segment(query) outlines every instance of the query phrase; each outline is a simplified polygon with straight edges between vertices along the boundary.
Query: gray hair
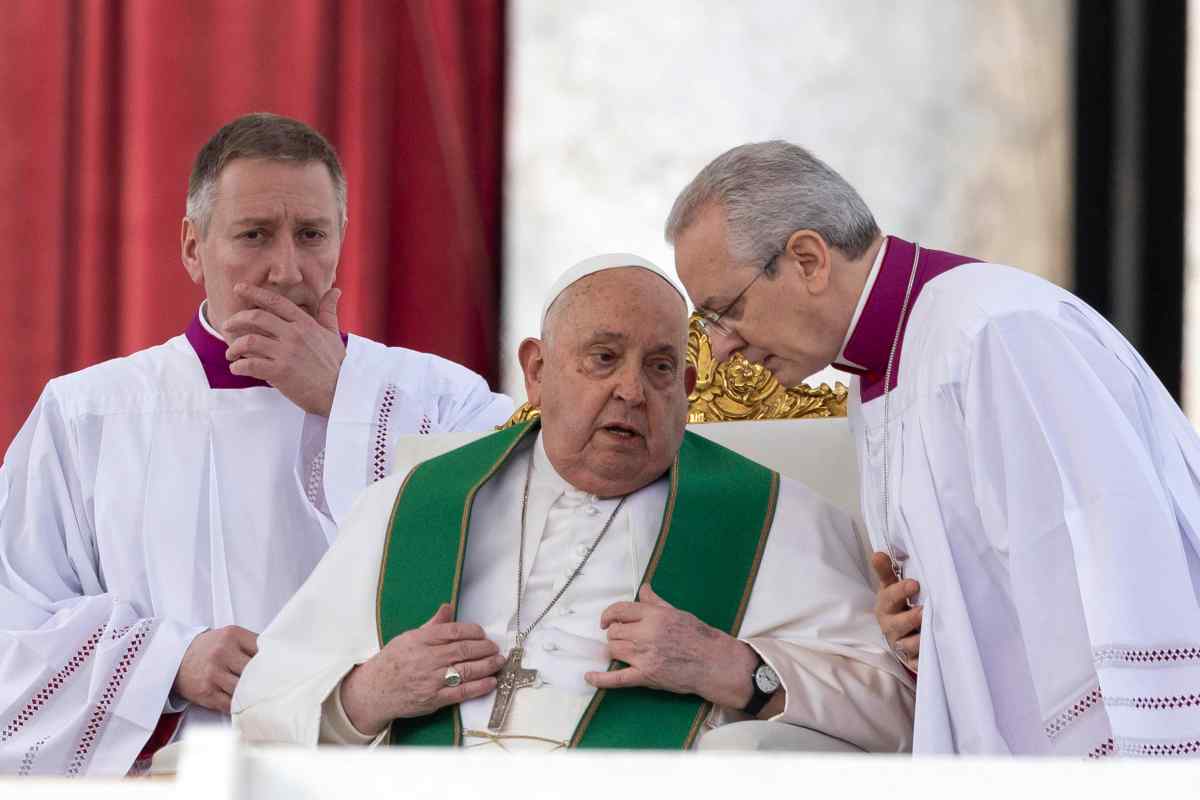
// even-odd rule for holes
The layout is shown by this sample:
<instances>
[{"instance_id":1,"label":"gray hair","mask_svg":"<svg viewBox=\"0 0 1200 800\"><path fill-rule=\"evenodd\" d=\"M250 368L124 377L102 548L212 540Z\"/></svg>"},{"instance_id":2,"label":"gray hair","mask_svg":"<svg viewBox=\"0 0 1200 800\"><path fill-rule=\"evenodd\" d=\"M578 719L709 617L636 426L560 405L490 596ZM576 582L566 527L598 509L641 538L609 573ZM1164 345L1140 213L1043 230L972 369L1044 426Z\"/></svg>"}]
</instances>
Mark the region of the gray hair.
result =
<instances>
[{"instance_id":1,"label":"gray hair","mask_svg":"<svg viewBox=\"0 0 1200 800\"><path fill-rule=\"evenodd\" d=\"M844 178L805 149L781 140L737 146L714 159L684 188L674 203L665 226L666 241L674 244L683 231L692 225L700 212L714 202L725 208L730 256L736 260L760 263L781 252L791 235L797 230L812 230L849 259L861 258L881 231L863 199Z\"/></svg>"},{"instance_id":2,"label":"gray hair","mask_svg":"<svg viewBox=\"0 0 1200 800\"><path fill-rule=\"evenodd\" d=\"M300 163L321 162L328 169L334 188L339 224L344 227L347 220L347 181L335 150L323 136L311 127L297 120L269 113L260 112L244 115L223 126L199 151L189 178L185 215L199 227L202 236L206 235L211 218L217 178L229 163L240 158L252 159L257 158Z\"/></svg>"}]
</instances>

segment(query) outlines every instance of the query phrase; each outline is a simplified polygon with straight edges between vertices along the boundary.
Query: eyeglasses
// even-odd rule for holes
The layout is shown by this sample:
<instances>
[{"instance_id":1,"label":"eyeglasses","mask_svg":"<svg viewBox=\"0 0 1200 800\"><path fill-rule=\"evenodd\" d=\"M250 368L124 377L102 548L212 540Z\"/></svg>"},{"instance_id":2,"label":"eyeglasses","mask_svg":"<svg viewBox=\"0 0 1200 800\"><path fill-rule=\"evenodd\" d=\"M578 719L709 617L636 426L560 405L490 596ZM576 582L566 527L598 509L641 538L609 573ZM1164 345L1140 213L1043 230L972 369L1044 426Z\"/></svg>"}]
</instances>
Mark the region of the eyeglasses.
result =
<instances>
[{"instance_id":1,"label":"eyeglasses","mask_svg":"<svg viewBox=\"0 0 1200 800\"><path fill-rule=\"evenodd\" d=\"M732 301L716 312L701 308L697 309L700 324L705 334L711 337L714 331L725 336L733 336L735 331L721 319L733 309L746 293L762 275L766 274L773 263L782 251L774 254L764 262L750 282L736 295Z\"/></svg>"}]
</instances>

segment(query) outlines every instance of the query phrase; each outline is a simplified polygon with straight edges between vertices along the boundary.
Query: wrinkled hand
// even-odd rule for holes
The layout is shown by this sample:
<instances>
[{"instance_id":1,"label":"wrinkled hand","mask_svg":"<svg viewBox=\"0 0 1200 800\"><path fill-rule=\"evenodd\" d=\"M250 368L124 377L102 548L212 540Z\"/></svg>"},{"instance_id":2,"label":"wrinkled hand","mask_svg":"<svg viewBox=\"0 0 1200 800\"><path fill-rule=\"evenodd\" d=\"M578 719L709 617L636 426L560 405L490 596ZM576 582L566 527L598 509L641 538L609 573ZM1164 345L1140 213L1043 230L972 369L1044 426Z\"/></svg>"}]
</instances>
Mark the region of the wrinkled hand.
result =
<instances>
[{"instance_id":1,"label":"wrinkled hand","mask_svg":"<svg viewBox=\"0 0 1200 800\"><path fill-rule=\"evenodd\" d=\"M244 668L257 651L257 634L236 625L205 631L195 637L184 654L173 687L176 694L194 704L225 713L230 713L231 699Z\"/></svg>"},{"instance_id":2,"label":"wrinkled hand","mask_svg":"<svg viewBox=\"0 0 1200 800\"><path fill-rule=\"evenodd\" d=\"M875 614L880 628L893 652L905 667L915 674L918 668L921 623L923 611L921 606L909 607L909 601L919 593L920 587L917 581L910 579L898 581L892 569L889 556L881 551L872 554L871 563L880 583L876 601Z\"/></svg>"},{"instance_id":3,"label":"wrinkled hand","mask_svg":"<svg viewBox=\"0 0 1200 800\"><path fill-rule=\"evenodd\" d=\"M221 329L232 342L225 353L233 373L266 381L307 412L328 417L332 405L339 372L347 351L338 330L337 307L341 289L330 289L321 299L315 319L300 307L272 290L240 283L235 288L235 293L256 307L237 312L228 318Z\"/></svg>"},{"instance_id":4,"label":"wrinkled hand","mask_svg":"<svg viewBox=\"0 0 1200 800\"><path fill-rule=\"evenodd\" d=\"M496 688L495 673L503 666L505 659L479 625L452 621L450 605L444 603L424 625L395 637L374 657L353 669L341 683L341 701L349 719L361 733L375 735L394 719L427 715L443 707L486 695ZM452 665L462 674L462 683L455 687L445 687L444 680L446 669Z\"/></svg>"},{"instance_id":5,"label":"wrinkled hand","mask_svg":"<svg viewBox=\"0 0 1200 800\"><path fill-rule=\"evenodd\" d=\"M697 694L718 705L740 709L749 701L751 694L749 677L757 665L757 657L748 645L704 623L690 613L675 608L661 598L646 584L641 587L637 602L619 602L609 606L601 615L600 625L607 633L611 657L626 663L627 667L607 672L588 672L584 677L594 687L612 689L641 686L679 693Z\"/></svg>"}]
</instances>

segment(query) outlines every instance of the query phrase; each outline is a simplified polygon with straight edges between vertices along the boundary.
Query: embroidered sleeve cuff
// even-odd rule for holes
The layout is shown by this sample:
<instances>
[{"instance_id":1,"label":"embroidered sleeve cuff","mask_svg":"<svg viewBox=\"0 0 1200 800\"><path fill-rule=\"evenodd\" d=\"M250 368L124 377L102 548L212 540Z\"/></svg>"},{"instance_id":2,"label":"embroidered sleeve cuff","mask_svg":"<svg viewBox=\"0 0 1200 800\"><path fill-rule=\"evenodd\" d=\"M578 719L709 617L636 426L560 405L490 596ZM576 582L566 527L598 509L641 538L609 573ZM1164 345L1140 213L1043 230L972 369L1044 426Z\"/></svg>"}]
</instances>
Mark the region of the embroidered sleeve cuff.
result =
<instances>
[{"instance_id":1,"label":"embroidered sleeve cuff","mask_svg":"<svg viewBox=\"0 0 1200 800\"><path fill-rule=\"evenodd\" d=\"M383 413L379 406L383 401L384 367L379 358L382 346L352 335L349 339L346 357L342 364L334 399L326 429L321 468L325 502L334 521L340 523L348 513L357 493L379 475L378 465L372 463L372 455L377 462L381 453L377 440L387 432L377 430L381 423L386 425L386 415L377 420L377 415Z\"/></svg>"}]
</instances>

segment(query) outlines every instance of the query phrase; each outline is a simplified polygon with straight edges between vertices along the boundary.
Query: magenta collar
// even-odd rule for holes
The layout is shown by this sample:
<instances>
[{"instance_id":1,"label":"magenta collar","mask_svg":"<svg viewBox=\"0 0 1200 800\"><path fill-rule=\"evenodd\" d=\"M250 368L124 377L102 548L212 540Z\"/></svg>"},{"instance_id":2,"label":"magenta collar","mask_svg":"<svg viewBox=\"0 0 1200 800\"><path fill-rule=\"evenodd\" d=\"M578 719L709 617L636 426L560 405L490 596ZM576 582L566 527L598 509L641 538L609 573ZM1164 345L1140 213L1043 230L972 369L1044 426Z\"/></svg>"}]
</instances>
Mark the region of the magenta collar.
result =
<instances>
[{"instance_id":1,"label":"magenta collar","mask_svg":"<svg viewBox=\"0 0 1200 800\"><path fill-rule=\"evenodd\" d=\"M185 335L200 361L211 389L239 389L270 386L267 382L252 377L237 375L231 372L225 355L228 345L224 340L215 336L206 329L202 323L198 311L187 328Z\"/></svg>"},{"instance_id":2,"label":"magenta collar","mask_svg":"<svg viewBox=\"0 0 1200 800\"><path fill-rule=\"evenodd\" d=\"M917 271L905 319L901 323L900 314L912 266L915 244L889 235L884 245L886 249L879 271L855 328L843 351L843 357L861 367L834 362L833 367L861 375L861 401L865 403L884 394L883 380L892 343L898 324L902 326L890 388L896 388L906 326L920 291L929 281L952 268L969 263L977 263L978 259L947 252L922 249L918 260Z\"/></svg>"},{"instance_id":3,"label":"magenta collar","mask_svg":"<svg viewBox=\"0 0 1200 800\"><path fill-rule=\"evenodd\" d=\"M267 382L253 377L237 375L231 372L225 355L228 345L225 341L209 332L201 322L199 309L184 333L200 361L211 389L240 389L271 386ZM344 344L348 343L348 335L344 332L340 333Z\"/></svg>"}]
</instances>

